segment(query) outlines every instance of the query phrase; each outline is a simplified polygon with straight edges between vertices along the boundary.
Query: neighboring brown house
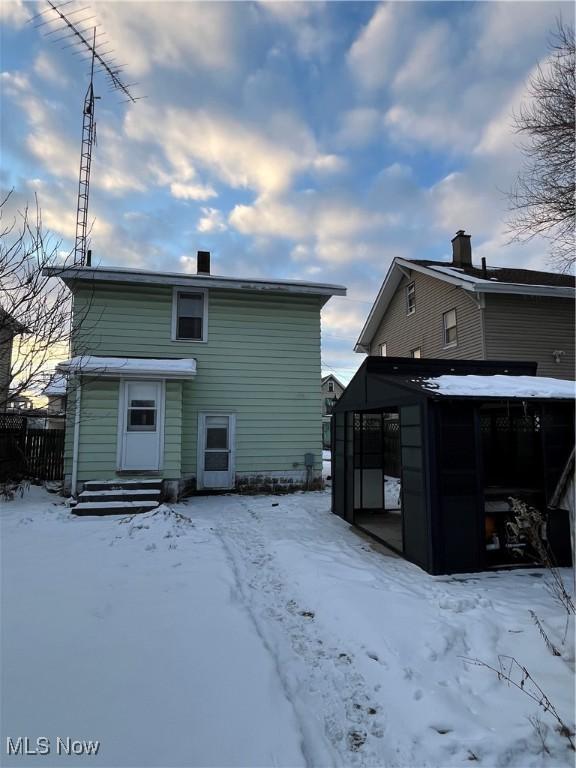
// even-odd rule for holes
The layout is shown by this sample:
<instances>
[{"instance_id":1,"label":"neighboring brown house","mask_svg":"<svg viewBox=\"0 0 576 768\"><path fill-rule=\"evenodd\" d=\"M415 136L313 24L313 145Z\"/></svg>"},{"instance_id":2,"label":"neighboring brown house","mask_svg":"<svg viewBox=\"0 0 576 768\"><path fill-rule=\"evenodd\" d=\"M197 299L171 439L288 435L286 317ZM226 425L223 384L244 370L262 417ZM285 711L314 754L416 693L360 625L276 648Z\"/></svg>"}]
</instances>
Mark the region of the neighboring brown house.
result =
<instances>
[{"instance_id":1,"label":"neighboring brown house","mask_svg":"<svg viewBox=\"0 0 576 768\"><path fill-rule=\"evenodd\" d=\"M538 375L566 379L575 379L575 278L566 274L502 267L473 266L470 237L460 230L452 240L453 257L451 262L420 260L394 259L355 347L355 351L375 355L411 357L531 361L538 363Z\"/></svg>"},{"instance_id":2,"label":"neighboring brown house","mask_svg":"<svg viewBox=\"0 0 576 768\"><path fill-rule=\"evenodd\" d=\"M11 366L13 339L15 335L25 332L25 328L0 307L0 411L6 410L9 393L9 389L11 378Z\"/></svg>"},{"instance_id":3,"label":"neighboring brown house","mask_svg":"<svg viewBox=\"0 0 576 768\"><path fill-rule=\"evenodd\" d=\"M321 383L322 407L322 423L323 449L329 449L331 444L331 426L332 410L336 402L344 391L345 387L332 373L322 378Z\"/></svg>"},{"instance_id":4,"label":"neighboring brown house","mask_svg":"<svg viewBox=\"0 0 576 768\"><path fill-rule=\"evenodd\" d=\"M48 398L46 428L49 429L64 429L67 403L67 381L66 377L58 373L54 373L51 377L47 385L41 393Z\"/></svg>"}]
</instances>

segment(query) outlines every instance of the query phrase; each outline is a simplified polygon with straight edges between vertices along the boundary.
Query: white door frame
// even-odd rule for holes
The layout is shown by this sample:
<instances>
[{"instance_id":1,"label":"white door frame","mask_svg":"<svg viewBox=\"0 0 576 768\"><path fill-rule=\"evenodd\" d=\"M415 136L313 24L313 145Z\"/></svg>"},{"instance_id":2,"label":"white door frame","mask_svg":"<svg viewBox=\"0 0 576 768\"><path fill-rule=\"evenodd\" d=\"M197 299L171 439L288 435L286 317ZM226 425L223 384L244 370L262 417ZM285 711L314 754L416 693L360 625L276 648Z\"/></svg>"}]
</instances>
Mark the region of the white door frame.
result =
<instances>
[{"instance_id":1,"label":"white door frame","mask_svg":"<svg viewBox=\"0 0 576 768\"><path fill-rule=\"evenodd\" d=\"M120 379L119 394L118 426L117 433L117 453L116 462L118 471L132 471L138 473L139 469L125 469L123 465L124 463L124 440L126 432L127 404L128 399L129 383L147 383L159 385L159 398L157 410L157 423L158 427L157 432L159 444L158 459L158 465L157 470L139 470L142 471L159 471L163 468L164 454L165 399L166 395L165 388L165 380L145 378L132 377Z\"/></svg>"},{"instance_id":2,"label":"white door frame","mask_svg":"<svg viewBox=\"0 0 576 768\"><path fill-rule=\"evenodd\" d=\"M206 423L206 418L211 416L220 417L224 416L229 418L229 472L230 480L229 484L226 488L222 487L214 490L229 490L235 487L235 474L236 442L235 438L236 432L236 413L229 411L200 411L198 415L197 438L197 471L196 482L198 490L211 490L204 485L204 458L206 431L205 427Z\"/></svg>"}]
</instances>

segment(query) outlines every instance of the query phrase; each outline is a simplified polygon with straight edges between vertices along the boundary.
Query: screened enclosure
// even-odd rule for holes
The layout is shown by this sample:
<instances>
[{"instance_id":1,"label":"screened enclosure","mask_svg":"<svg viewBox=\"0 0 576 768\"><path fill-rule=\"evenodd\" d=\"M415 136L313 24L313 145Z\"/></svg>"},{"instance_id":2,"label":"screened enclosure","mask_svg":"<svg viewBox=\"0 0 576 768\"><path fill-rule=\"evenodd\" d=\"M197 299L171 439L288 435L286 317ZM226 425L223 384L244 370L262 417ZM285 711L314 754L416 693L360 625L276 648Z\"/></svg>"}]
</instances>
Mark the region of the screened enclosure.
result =
<instances>
[{"instance_id":1,"label":"screened enclosure","mask_svg":"<svg viewBox=\"0 0 576 768\"><path fill-rule=\"evenodd\" d=\"M536 372L534 364L479 361L414 360L403 358L367 358L334 409L333 458L333 512L431 573L464 572L511 565L534 564L534 553L514 532L511 498L519 499L547 512L548 502L573 445L573 423L574 403L572 399L459 396L439 394L429 383L441 375L531 376ZM547 518L552 540L566 523L558 518ZM560 560L566 555L558 548Z\"/></svg>"}]
</instances>

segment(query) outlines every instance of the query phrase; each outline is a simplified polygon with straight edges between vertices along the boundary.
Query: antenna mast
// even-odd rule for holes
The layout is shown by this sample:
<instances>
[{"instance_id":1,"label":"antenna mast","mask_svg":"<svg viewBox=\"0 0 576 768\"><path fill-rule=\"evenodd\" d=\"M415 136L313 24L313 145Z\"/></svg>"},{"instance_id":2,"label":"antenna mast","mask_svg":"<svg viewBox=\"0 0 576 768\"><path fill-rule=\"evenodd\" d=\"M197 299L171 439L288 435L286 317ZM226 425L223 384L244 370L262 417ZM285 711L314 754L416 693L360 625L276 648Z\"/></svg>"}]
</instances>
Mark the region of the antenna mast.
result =
<instances>
[{"instance_id":1,"label":"antenna mast","mask_svg":"<svg viewBox=\"0 0 576 768\"><path fill-rule=\"evenodd\" d=\"M62 13L61 7L71 4L69 0L58 6L50 0L46 0L48 8L35 16L34 20L46 13L51 13L51 17L35 26L41 27L53 21L62 25L49 31L46 36L59 31L65 31L64 36L57 37L55 41L70 39L72 46L78 45L78 53L89 53L91 61L89 85L84 99L82 137L77 204L75 244L74 249L74 264L82 266L86 264L88 238L88 213L92 150L96 141L95 100L101 98L94 95L94 82L95 66L107 77L110 89L120 91L127 98L123 101L136 102L140 97L133 96L130 90L131 84L124 83L120 76L123 65L114 64L112 59L107 58L112 51L98 51L96 38L100 36L96 32L97 25L81 26L95 17L90 17L72 21L70 16L86 11L86 7ZM86 36L91 28L93 30L91 42Z\"/></svg>"}]
</instances>

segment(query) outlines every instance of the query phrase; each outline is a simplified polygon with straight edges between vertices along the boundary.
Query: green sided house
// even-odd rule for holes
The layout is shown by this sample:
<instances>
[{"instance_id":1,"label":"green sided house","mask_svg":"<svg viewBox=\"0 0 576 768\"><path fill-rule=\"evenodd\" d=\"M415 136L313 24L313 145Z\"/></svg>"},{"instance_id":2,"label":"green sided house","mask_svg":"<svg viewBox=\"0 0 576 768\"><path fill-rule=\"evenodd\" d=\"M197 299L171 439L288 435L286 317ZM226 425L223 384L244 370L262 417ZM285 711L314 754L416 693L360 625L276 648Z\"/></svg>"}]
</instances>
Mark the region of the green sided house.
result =
<instances>
[{"instance_id":1,"label":"green sided house","mask_svg":"<svg viewBox=\"0 0 576 768\"><path fill-rule=\"evenodd\" d=\"M75 327L72 358L57 367L68 376L68 402L64 474L66 491L85 496L129 483L143 494L147 483L162 487L164 498L173 499L190 490L289 489L317 486L321 481L320 323L320 310L332 295L346 295L345 287L287 280L243 279L210 275L210 253L199 252L197 275L175 274L110 267L75 267L54 272L73 291Z\"/></svg>"}]
</instances>

